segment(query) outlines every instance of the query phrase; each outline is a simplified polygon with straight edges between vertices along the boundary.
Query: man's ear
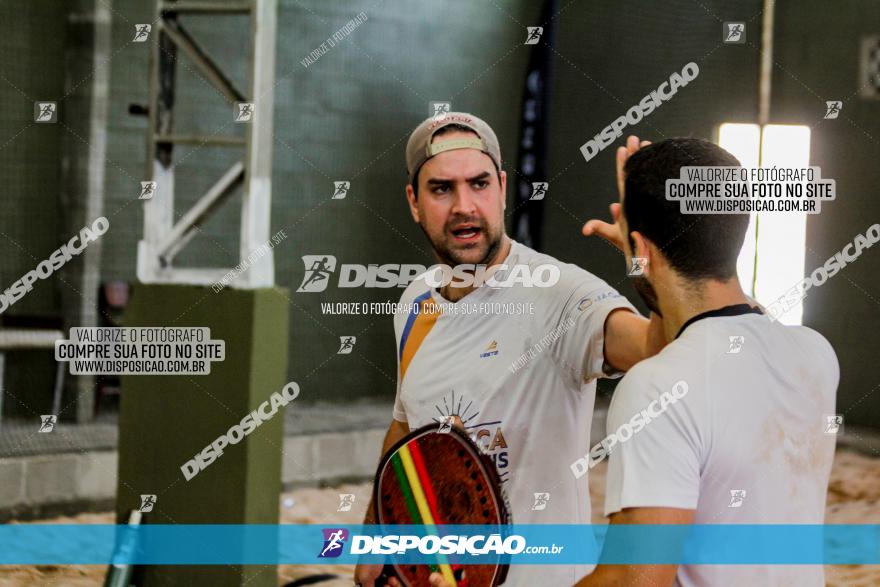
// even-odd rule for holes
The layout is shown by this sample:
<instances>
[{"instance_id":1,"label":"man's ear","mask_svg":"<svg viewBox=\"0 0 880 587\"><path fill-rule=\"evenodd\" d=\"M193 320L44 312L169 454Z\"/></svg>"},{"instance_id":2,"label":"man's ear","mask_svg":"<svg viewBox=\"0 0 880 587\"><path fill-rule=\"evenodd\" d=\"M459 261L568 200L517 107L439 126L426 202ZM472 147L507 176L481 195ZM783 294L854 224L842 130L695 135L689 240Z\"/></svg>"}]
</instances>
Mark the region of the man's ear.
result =
<instances>
[{"instance_id":1,"label":"man's ear","mask_svg":"<svg viewBox=\"0 0 880 587\"><path fill-rule=\"evenodd\" d=\"M632 231L630 234L634 245L633 256L647 259L647 263L644 269L644 276L649 275L652 265L658 258L656 249L653 243L642 235L637 231Z\"/></svg>"},{"instance_id":2,"label":"man's ear","mask_svg":"<svg viewBox=\"0 0 880 587\"><path fill-rule=\"evenodd\" d=\"M420 223L419 213L417 203L417 199L411 184L407 184L406 189L406 193L407 199L412 217L417 224Z\"/></svg>"},{"instance_id":3,"label":"man's ear","mask_svg":"<svg viewBox=\"0 0 880 587\"><path fill-rule=\"evenodd\" d=\"M502 211L506 211L506 201L507 195L506 182L507 176L506 171L502 170L499 172L500 180L500 185L502 205Z\"/></svg>"}]
</instances>

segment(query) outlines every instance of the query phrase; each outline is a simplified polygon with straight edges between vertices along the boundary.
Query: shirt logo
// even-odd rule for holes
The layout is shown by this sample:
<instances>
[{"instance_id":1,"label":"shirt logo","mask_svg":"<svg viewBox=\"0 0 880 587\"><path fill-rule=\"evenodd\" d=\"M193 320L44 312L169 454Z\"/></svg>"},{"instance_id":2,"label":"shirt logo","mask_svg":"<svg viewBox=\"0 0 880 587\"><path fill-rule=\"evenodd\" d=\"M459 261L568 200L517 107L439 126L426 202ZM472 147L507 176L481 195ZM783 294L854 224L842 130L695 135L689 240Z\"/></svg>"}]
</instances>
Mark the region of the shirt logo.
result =
<instances>
[{"instance_id":1,"label":"shirt logo","mask_svg":"<svg viewBox=\"0 0 880 587\"><path fill-rule=\"evenodd\" d=\"M344 544L349 536L348 530L343 528L326 528L322 530L324 536L323 547L318 556L320 558L334 558L338 557L342 554Z\"/></svg>"},{"instance_id":2,"label":"shirt logo","mask_svg":"<svg viewBox=\"0 0 880 587\"><path fill-rule=\"evenodd\" d=\"M493 340L486 348L484 352L480 354L480 358L485 358L493 356L498 355L497 342Z\"/></svg>"},{"instance_id":3,"label":"shirt logo","mask_svg":"<svg viewBox=\"0 0 880 587\"><path fill-rule=\"evenodd\" d=\"M472 400L468 400L464 394L456 395L455 390L451 390L451 397L447 395L443 397L442 403L435 403L435 408L441 416L432 418L441 427L439 432L444 432L444 426L456 426L464 430L477 446L481 453L488 455L494 463L502 484L506 483L509 479L511 464L509 448L503 433L501 420L489 420L477 417L482 413Z\"/></svg>"}]
</instances>

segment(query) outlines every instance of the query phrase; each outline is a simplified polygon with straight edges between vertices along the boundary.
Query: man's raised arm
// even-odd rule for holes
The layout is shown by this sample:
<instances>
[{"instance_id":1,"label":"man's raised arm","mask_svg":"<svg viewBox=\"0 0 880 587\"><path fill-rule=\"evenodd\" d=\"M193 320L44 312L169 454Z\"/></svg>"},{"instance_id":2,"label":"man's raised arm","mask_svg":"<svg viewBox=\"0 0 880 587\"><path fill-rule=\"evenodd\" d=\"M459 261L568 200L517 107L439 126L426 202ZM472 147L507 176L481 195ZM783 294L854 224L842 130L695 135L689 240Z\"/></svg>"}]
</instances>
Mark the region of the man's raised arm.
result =
<instances>
[{"instance_id":1,"label":"man's raised arm","mask_svg":"<svg viewBox=\"0 0 880 587\"><path fill-rule=\"evenodd\" d=\"M667 342L664 335L662 319L652 311L650 320L624 309L613 311L605 320L605 336L604 353L605 361L617 371L627 371L638 362L659 352Z\"/></svg>"}]
</instances>

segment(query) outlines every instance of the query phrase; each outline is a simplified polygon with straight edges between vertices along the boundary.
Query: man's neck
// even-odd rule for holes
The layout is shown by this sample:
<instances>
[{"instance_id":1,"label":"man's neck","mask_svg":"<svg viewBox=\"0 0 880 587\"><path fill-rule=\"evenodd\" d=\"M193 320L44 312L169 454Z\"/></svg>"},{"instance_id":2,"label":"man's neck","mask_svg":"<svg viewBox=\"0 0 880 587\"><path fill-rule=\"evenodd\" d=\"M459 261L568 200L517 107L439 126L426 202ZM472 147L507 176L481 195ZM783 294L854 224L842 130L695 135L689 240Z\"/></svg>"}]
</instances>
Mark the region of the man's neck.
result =
<instances>
[{"instance_id":1,"label":"man's neck","mask_svg":"<svg viewBox=\"0 0 880 587\"><path fill-rule=\"evenodd\" d=\"M440 294L447 300L451 302L456 302L478 288L473 286L463 287L454 287L450 284L440 288ZM497 253L486 265L490 267L500 264L509 254L511 249L512 243L511 239L506 234L502 237L502 241ZM492 273L487 272L484 279L488 280Z\"/></svg>"},{"instance_id":2,"label":"man's neck","mask_svg":"<svg viewBox=\"0 0 880 587\"><path fill-rule=\"evenodd\" d=\"M676 279L674 283L669 283L665 285L657 285L660 309L662 313L664 332L667 341L671 342L677 335L684 324L693 317L709 311L716 310L727 306L741 304L751 304L750 299L744 294L737 278L734 277L725 282L710 279L702 280L697 283L684 284L681 280Z\"/></svg>"}]
</instances>

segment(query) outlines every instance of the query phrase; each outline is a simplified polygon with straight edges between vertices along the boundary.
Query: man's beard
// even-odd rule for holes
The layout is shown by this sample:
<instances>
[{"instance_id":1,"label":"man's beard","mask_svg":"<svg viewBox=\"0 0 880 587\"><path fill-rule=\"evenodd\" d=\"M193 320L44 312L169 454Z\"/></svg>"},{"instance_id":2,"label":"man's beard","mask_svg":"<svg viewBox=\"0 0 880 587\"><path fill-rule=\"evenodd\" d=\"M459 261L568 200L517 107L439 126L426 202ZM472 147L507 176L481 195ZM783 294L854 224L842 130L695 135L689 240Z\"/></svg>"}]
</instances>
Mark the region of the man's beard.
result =
<instances>
[{"instance_id":1,"label":"man's beard","mask_svg":"<svg viewBox=\"0 0 880 587\"><path fill-rule=\"evenodd\" d=\"M644 276L632 277L634 287L641 298L650 310L659 316L663 316L659 308L659 303L655 288L651 284Z\"/></svg>"},{"instance_id":2,"label":"man's beard","mask_svg":"<svg viewBox=\"0 0 880 587\"><path fill-rule=\"evenodd\" d=\"M474 249L464 249L460 251L452 250L448 244L449 227L467 223L477 226L485 239L486 250L480 259L471 264L478 265L488 265L497 254L501 246L503 235L503 230L492 231L482 219L452 219L444 226L442 234L436 239L429 233L424 225L420 221L419 225L430 242L433 249L441 262L453 267L464 263L465 259L460 255Z\"/></svg>"}]
</instances>

